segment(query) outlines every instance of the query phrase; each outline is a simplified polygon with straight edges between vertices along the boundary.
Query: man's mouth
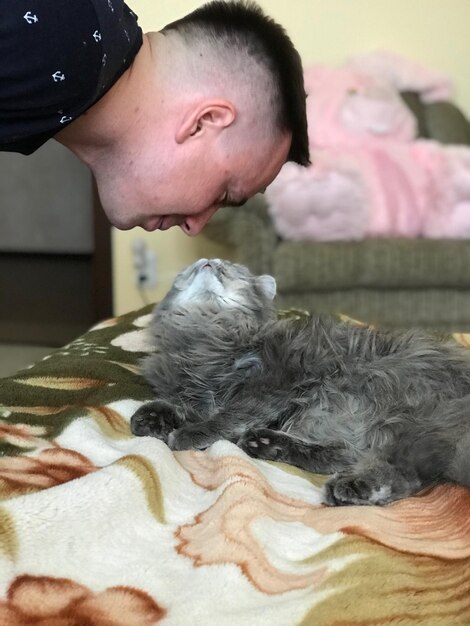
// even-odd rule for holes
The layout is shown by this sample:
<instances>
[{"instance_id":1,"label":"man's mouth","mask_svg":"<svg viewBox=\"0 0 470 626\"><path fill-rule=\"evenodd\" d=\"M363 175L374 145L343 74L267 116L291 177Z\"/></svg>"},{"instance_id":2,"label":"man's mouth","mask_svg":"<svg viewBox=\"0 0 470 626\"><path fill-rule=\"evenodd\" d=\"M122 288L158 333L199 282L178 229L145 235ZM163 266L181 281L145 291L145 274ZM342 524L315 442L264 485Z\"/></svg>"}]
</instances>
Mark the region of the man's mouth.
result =
<instances>
[{"instance_id":1,"label":"man's mouth","mask_svg":"<svg viewBox=\"0 0 470 626\"><path fill-rule=\"evenodd\" d=\"M142 224L142 228L147 231L150 232L161 229L161 228L163 221L163 217L159 217L147 220Z\"/></svg>"},{"instance_id":2,"label":"man's mouth","mask_svg":"<svg viewBox=\"0 0 470 626\"><path fill-rule=\"evenodd\" d=\"M159 227L160 230L165 231L176 225L175 221L170 217L168 218L162 218L162 220Z\"/></svg>"}]
</instances>

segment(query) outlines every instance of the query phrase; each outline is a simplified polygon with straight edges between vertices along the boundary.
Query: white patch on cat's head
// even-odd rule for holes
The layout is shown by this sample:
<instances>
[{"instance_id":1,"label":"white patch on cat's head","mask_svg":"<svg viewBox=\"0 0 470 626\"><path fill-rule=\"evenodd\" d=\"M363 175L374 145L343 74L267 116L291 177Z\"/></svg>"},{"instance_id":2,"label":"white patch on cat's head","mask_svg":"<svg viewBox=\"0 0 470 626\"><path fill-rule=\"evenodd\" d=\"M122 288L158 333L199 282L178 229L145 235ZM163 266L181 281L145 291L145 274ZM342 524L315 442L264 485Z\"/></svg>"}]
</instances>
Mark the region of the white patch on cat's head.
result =
<instances>
[{"instance_id":1,"label":"white patch on cat's head","mask_svg":"<svg viewBox=\"0 0 470 626\"><path fill-rule=\"evenodd\" d=\"M214 304L219 309L252 309L256 299L259 301L262 297L272 301L276 293L276 282L272 276L266 275L256 277L252 275L246 267L219 259L207 259L203 258L196 262L181 272L176 278L170 295L172 306L182 306L186 307L196 303Z\"/></svg>"},{"instance_id":2,"label":"white patch on cat's head","mask_svg":"<svg viewBox=\"0 0 470 626\"><path fill-rule=\"evenodd\" d=\"M217 298L223 297L227 291L217 276L218 259L214 259L210 261L207 259L201 259L187 268L176 278L174 285L178 292L175 300L177 304L182 304L209 298L211 295Z\"/></svg>"}]
</instances>

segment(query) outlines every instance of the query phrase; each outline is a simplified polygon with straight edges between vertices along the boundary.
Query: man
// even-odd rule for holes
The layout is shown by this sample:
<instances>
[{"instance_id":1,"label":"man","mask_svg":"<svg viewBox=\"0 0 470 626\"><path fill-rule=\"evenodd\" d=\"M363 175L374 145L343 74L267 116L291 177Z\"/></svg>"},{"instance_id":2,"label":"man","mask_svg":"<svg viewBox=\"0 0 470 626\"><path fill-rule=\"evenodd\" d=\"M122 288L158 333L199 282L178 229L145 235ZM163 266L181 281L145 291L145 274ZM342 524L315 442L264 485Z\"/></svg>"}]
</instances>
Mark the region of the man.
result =
<instances>
[{"instance_id":1,"label":"man","mask_svg":"<svg viewBox=\"0 0 470 626\"><path fill-rule=\"evenodd\" d=\"M111 223L124 230L139 225L150 231L179 225L188 235L197 235L219 207L240 205L271 182L287 159L307 166L309 159L303 78L300 58L284 30L250 1L211 2L160 31L142 35L135 14L120 0L30 0L29 4L0 0L0 150L29 154L53 136L89 166L97 182L102 205Z\"/></svg>"}]
</instances>

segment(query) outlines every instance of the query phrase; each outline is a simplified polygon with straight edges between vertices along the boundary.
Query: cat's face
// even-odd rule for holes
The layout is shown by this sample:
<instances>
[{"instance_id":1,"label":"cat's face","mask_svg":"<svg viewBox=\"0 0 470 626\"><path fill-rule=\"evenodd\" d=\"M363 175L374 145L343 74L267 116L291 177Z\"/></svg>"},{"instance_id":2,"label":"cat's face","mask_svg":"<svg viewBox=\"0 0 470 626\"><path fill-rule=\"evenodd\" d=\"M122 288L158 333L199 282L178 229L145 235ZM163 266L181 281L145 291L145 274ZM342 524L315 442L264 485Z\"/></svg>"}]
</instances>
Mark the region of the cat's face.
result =
<instances>
[{"instance_id":1,"label":"cat's face","mask_svg":"<svg viewBox=\"0 0 470 626\"><path fill-rule=\"evenodd\" d=\"M255 276L244 266L219 259L201 259L196 262L178 274L169 293L164 300L166 310L177 308L183 308L190 310L202 305L214 312L225 310L237 310L256 313L265 309L272 310L272 301L276 292L276 284L274 278L267 275Z\"/></svg>"}]
</instances>

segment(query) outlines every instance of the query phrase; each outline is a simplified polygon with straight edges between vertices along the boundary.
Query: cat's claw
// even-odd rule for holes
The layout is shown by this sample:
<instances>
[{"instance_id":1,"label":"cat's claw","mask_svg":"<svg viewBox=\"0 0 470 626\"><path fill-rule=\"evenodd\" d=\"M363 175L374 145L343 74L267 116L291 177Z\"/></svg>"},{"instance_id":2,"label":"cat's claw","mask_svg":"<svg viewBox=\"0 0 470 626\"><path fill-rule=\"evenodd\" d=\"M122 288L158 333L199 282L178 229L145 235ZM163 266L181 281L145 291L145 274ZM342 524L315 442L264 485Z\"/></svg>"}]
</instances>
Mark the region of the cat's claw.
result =
<instances>
[{"instance_id":1,"label":"cat's claw","mask_svg":"<svg viewBox=\"0 0 470 626\"><path fill-rule=\"evenodd\" d=\"M260 429L258 430L251 430L246 433L238 440L237 445L248 454L253 457L266 460L279 460L282 453L282 447L279 442L276 441L276 433L266 429Z\"/></svg>"}]
</instances>

